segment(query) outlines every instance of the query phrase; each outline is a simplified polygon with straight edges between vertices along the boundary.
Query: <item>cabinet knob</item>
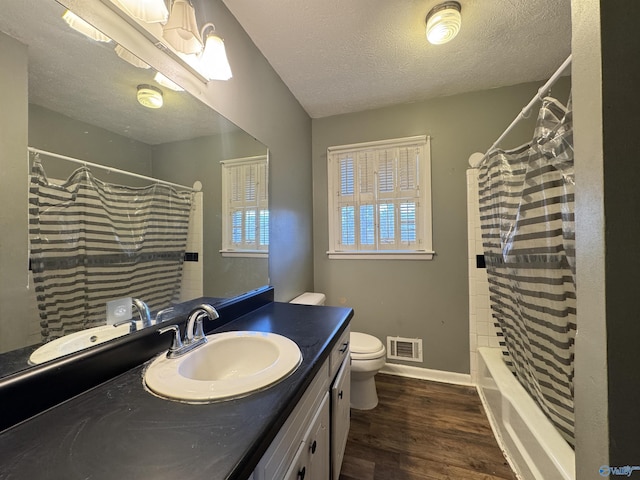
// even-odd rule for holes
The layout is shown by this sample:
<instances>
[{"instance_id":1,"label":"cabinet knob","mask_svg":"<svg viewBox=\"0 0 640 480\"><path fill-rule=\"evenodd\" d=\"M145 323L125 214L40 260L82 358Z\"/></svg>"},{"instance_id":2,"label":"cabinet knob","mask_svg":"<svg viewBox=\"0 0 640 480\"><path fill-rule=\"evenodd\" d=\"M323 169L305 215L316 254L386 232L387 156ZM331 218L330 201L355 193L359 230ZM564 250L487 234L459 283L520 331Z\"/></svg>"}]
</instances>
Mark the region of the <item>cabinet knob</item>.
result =
<instances>
[{"instance_id":1,"label":"cabinet knob","mask_svg":"<svg viewBox=\"0 0 640 480\"><path fill-rule=\"evenodd\" d=\"M342 399L343 397L343 390L340 390L339 394L338 395L339 399Z\"/></svg>"},{"instance_id":2,"label":"cabinet knob","mask_svg":"<svg viewBox=\"0 0 640 480\"><path fill-rule=\"evenodd\" d=\"M349 344L349 342L345 342L341 348L339 349L340 353L345 353L347 351Z\"/></svg>"},{"instance_id":3,"label":"cabinet knob","mask_svg":"<svg viewBox=\"0 0 640 480\"><path fill-rule=\"evenodd\" d=\"M304 480L306 472L306 467L303 467L298 473L298 479L300 480Z\"/></svg>"},{"instance_id":4,"label":"cabinet knob","mask_svg":"<svg viewBox=\"0 0 640 480\"><path fill-rule=\"evenodd\" d=\"M311 453L314 455L317 447L317 442L318 441L314 440L310 448Z\"/></svg>"}]
</instances>

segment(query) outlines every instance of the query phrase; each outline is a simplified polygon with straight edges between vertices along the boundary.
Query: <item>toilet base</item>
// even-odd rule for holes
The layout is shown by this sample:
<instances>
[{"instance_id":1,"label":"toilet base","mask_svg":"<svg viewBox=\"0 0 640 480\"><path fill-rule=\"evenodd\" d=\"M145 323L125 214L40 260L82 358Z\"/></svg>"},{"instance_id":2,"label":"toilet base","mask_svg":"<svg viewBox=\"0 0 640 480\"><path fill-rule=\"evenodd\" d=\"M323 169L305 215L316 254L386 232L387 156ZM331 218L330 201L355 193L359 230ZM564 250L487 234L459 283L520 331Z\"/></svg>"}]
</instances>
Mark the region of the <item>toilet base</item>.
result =
<instances>
[{"instance_id":1,"label":"toilet base","mask_svg":"<svg viewBox=\"0 0 640 480\"><path fill-rule=\"evenodd\" d=\"M365 378L359 378L355 375L352 374L351 383L350 405L352 409L361 410L369 410L375 408L378 403L378 398L376 388L374 375L369 375Z\"/></svg>"}]
</instances>

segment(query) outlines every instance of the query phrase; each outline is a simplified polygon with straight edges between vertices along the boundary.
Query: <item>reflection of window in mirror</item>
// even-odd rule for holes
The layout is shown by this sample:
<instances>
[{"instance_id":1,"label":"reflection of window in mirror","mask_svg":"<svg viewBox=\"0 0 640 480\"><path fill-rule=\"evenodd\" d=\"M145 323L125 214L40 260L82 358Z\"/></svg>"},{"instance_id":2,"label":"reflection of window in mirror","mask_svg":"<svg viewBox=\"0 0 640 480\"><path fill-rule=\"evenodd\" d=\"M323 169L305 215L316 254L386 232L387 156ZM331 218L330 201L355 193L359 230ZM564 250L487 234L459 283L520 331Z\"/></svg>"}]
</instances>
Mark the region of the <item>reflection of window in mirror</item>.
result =
<instances>
[{"instance_id":1,"label":"reflection of window in mirror","mask_svg":"<svg viewBox=\"0 0 640 480\"><path fill-rule=\"evenodd\" d=\"M268 162L266 155L222 161L222 219L223 225L222 256L266 257L268 253L269 235L268 184Z\"/></svg>"}]
</instances>

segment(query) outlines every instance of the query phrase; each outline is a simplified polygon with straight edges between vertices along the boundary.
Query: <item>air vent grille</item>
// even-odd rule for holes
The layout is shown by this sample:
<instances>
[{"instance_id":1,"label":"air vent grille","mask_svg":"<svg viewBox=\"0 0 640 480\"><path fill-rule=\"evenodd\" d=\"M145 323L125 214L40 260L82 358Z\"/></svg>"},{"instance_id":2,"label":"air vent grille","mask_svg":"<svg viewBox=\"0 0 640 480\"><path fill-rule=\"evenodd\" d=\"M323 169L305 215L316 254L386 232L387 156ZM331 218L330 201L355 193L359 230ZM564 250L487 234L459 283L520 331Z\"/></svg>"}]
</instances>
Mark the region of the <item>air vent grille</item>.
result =
<instances>
[{"instance_id":1,"label":"air vent grille","mask_svg":"<svg viewBox=\"0 0 640 480\"><path fill-rule=\"evenodd\" d=\"M422 339L397 337L387 337L387 358L390 359L418 362L423 362L422 343Z\"/></svg>"}]
</instances>

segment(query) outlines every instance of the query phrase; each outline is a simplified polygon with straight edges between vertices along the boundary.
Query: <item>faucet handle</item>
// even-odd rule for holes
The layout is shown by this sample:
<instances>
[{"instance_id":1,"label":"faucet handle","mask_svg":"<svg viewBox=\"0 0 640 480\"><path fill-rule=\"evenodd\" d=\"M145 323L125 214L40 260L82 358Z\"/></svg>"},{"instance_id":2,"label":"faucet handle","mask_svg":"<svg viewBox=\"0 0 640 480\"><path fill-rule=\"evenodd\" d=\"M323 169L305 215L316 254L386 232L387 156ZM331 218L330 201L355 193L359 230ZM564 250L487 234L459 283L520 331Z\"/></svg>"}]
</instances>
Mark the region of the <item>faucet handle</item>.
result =
<instances>
[{"instance_id":1,"label":"faucet handle","mask_svg":"<svg viewBox=\"0 0 640 480\"><path fill-rule=\"evenodd\" d=\"M173 336L172 343L167 353L167 357L171 357L174 356L183 349L183 345L180 336L180 328L176 325L171 325L166 327L160 328L158 331L159 334L163 334L169 331L173 331L174 335Z\"/></svg>"},{"instance_id":2,"label":"faucet handle","mask_svg":"<svg viewBox=\"0 0 640 480\"><path fill-rule=\"evenodd\" d=\"M173 313L176 309L172 306L160 310L156 313L155 322L156 326L157 325L165 320L163 318L165 315Z\"/></svg>"},{"instance_id":3,"label":"faucet handle","mask_svg":"<svg viewBox=\"0 0 640 480\"><path fill-rule=\"evenodd\" d=\"M129 334L137 331L136 322L134 319L127 319L129 320L125 320L114 323L113 326L115 328L126 324L130 324Z\"/></svg>"}]
</instances>

